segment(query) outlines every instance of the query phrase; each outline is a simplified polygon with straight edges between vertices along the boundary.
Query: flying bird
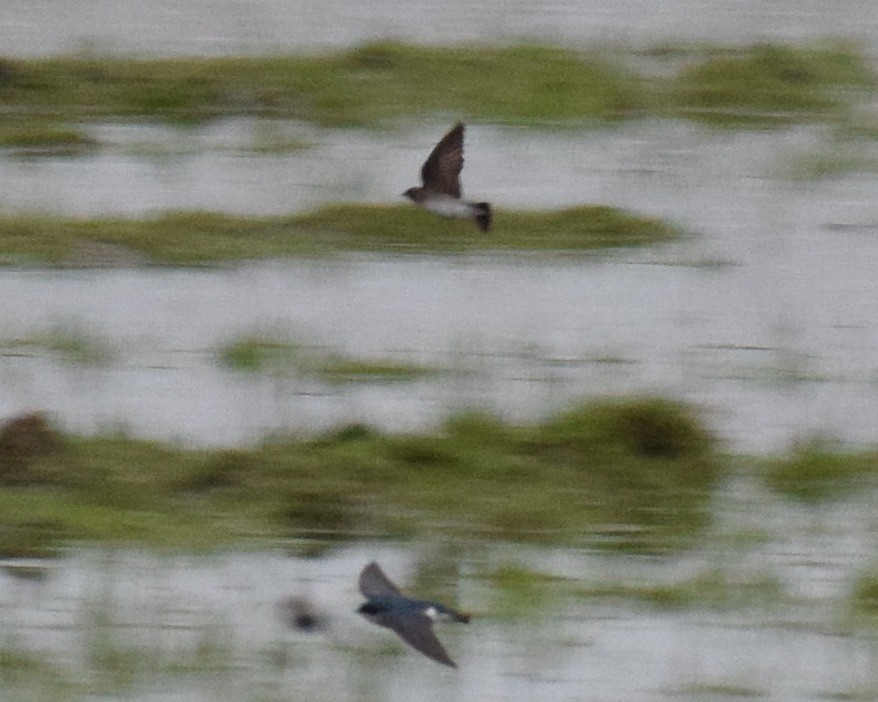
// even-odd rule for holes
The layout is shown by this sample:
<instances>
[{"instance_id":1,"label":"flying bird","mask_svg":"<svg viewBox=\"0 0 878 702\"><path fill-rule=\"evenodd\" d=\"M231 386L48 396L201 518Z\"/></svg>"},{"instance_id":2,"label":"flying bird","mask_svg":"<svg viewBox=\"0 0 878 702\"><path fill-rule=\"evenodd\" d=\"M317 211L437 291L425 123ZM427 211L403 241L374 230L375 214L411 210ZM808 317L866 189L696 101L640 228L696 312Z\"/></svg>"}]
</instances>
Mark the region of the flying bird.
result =
<instances>
[{"instance_id":1,"label":"flying bird","mask_svg":"<svg viewBox=\"0 0 878 702\"><path fill-rule=\"evenodd\" d=\"M457 667L433 632L433 622L439 620L448 620L466 623L470 620L470 615L456 611L437 602L411 599L405 596L399 589L384 573L376 562L370 562L362 571L359 578L359 590L368 599L357 611L370 621L381 626L391 629L405 642L428 657L442 664L452 667Z\"/></svg>"},{"instance_id":2,"label":"flying bird","mask_svg":"<svg viewBox=\"0 0 878 702\"><path fill-rule=\"evenodd\" d=\"M483 232L488 232L492 223L492 209L488 202L470 202L462 200L459 176L464 164L463 151L464 125L458 122L436 145L421 168L421 179L423 186L410 188L402 194L419 206L439 216L473 220Z\"/></svg>"},{"instance_id":3,"label":"flying bird","mask_svg":"<svg viewBox=\"0 0 878 702\"><path fill-rule=\"evenodd\" d=\"M281 615L288 625L292 628L307 632L314 632L326 628L328 622L325 617L308 598L301 596L292 596L278 603L278 607Z\"/></svg>"}]
</instances>

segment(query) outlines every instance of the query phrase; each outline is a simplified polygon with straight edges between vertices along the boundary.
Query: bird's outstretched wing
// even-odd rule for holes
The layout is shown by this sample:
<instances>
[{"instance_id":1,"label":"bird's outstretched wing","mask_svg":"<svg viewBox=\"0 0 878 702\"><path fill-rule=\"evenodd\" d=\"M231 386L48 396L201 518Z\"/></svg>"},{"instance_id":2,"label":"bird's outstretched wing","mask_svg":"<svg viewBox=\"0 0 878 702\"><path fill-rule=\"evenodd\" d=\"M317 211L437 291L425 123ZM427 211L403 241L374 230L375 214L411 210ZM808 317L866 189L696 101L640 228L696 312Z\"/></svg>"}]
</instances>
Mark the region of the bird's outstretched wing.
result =
<instances>
[{"instance_id":1,"label":"bird's outstretched wing","mask_svg":"<svg viewBox=\"0 0 878 702\"><path fill-rule=\"evenodd\" d=\"M367 597L396 596L404 596L399 589L385 574L378 564L373 561L362 569L359 579L359 588L361 593Z\"/></svg>"},{"instance_id":2,"label":"bird's outstretched wing","mask_svg":"<svg viewBox=\"0 0 878 702\"><path fill-rule=\"evenodd\" d=\"M386 625L408 644L430 658L442 664L455 668L456 664L450 657L433 631L431 619L423 615L409 615L400 616L392 615L385 617Z\"/></svg>"},{"instance_id":3,"label":"bird's outstretched wing","mask_svg":"<svg viewBox=\"0 0 878 702\"><path fill-rule=\"evenodd\" d=\"M423 185L426 189L460 198L461 192L459 177L464 162L463 151L464 125L458 122L436 145L423 165L421 171L421 177Z\"/></svg>"}]
</instances>

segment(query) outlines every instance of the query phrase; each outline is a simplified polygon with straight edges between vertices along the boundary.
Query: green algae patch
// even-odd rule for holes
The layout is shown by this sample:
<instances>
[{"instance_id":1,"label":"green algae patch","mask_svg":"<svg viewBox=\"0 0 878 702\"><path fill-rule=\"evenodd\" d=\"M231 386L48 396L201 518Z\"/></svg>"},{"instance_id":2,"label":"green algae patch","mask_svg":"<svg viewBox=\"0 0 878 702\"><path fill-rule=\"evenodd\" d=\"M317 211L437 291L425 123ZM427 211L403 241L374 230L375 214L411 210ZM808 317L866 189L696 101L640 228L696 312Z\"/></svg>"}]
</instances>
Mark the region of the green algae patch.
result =
<instances>
[{"instance_id":1,"label":"green algae patch","mask_svg":"<svg viewBox=\"0 0 878 702\"><path fill-rule=\"evenodd\" d=\"M793 121L831 119L845 113L850 105L874 88L875 76L860 53L847 45L792 46L763 44L746 48L709 51L706 58L685 69L674 79L670 97L677 111L684 116L715 123L733 124L747 122L784 124Z\"/></svg>"},{"instance_id":2,"label":"green algae patch","mask_svg":"<svg viewBox=\"0 0 878 702\"><path fill-rule=\"evenodd\" d=\"M711 441L689 408L665 401L647 399L621 403L587 405L538 425L518 426L474 413L449 420L439 433L393 436L359 426L315 438L275 440L250 450L186 450L126 437L65 437L42 452L28 453L0 489L0 513L8 524L49 522L60 539L146 543L194 549L264 538L333 543L359 538L424 536L529 543L578 544L652 552L676 551L690 543L708 522L707 507L719 471ZM672 442L679 449L655 451L641 436L668 425L695 439ZM579 433L572 424L603 429ZM558 423L567 428L559 437ZM610 441L605 431L620 437Z\"/></svg>"},{"instance_id":3,"label":"green algae patch","mask_svg":"<svg viewBox=\"0 0 878 702\"><path fill-rule=\"evenodd\" d=\"M878 624L878 569L873 568L871 571L860 574L853 584L850 596L850 607L851 613L859 623L867 622L872 625Z\"/></svg>"},{"instance_id":4,"label":"green algae patch","mask_svg":"<svg viewBox=\"0 0 878 702\"><path fill-rule=\"evenodd\" d=\"M410 363L389 358L355 358L342 355L331 354L317 362L315 370L325 382L335 385L358 382L411 382L437 376L442 370L424 364Z\"/></svg>"},{"instance_id":5,"label":"green algae patch","mask_svg":"<svg viewBox=\"0 0 878 702\"><path fill-rule=\"evenodd\" d=\"M364 251L408 253L439 253L517 250L576 251L664 242L681 236L681 231L666 222L603 206L585 206L556 211L497 211L494 230L484 235L470 222L438 218L410 205L387 206L342 204L327 206L315 212L292 216L246 217L204 212L169 213L146 219L79 219L13 215L0 218L0 260L7 263L86 267L103 264L109 250L122 265L138 265L144 261L155 264L194 265L223 261Z\"/></svg>"},{"instance_id":6,"label":"green algae patch","mask_svg":"<svg viewBox=\"0 0 878 702\"><path fill-rule=\"evenodd\" d=\"M389 357L359 357L324 350L315 346L307 346L279 337L256 334L238 338L221 347L217 353L218 361L224 366L233 370L282 376L295 376L310 375L332 385L360 382L385 383L415 381L439 375L443 369L419 363L408 362Z\"/></svg>"},{"instance_id":7,"label":"green algae patch","mask_svg":"<svg viewBox=\"0 0 878 702\"><path fill-rule=\"evenodd\" d=\"M0 338L0 355L34 355L46 351L58 360L72 365L91 366L106 366L111 363L116 353L111 342L80 324L66 323L57 323L42 331L23 337Z\"/></svg>"},{"instance_id":8,"label":"green algae patch","mask_svg":"<svg viewBox=\"0 0 878 702\"><path fill-rule=\"evenodd\" d=\"M235 339L218 350L218 358L221 364L233 370L249 372L272 373L297 372L302 364L301 351L299 346L294 343L259 335L252 335Z\"/></svg>"},{"instance_id":9,"label":"green algae patch","mask_svg":"<svg viewBox=\"0 0 878 702\"><path fill-rule=\"evenodd\" d=\"M100 119L130 117L184 122L239 115L289 118L330 126L373 126L387 120L449 112L479 119L525 124L534 122L615 119L641 110L642 94L636 78L594 56L567 49L525 45L505 47L425 47L393 42L376 42L329 55L201 58L197 57L143 60L119 58L65 56L41 59L5 60L0 96L8 114Z\"/></svg>"},{"instance_id":10,"label":"green algae patch","mask_svg":"<svg viewBox=\"0 0 878 702\"><path fill-rule=\"evenodd\" d=\"M815 504L842 497L854 490L864 488L870 483L874 484L878 475L878 454L871 452L848 453L817 443L798 446L786 457L770 460L766 467L765 480L772 489L779 493L808 504Z\"/></svg>"},{"instance_id":11,"label":"green algae patch","mask_svg":"<svg viewBox=\"0 0 878 702\"><path fill-rule=\"evenodd\" d=\"M551 607L557 605L567 593L569 584L566 579L510 564L479 574L478 578L490 584L492 599L489 610L493 616L506 619L539 618Z\"/></svg>"},{"instance_id":12,"label":"green algae patch","mask_svg":"<svg viewBox=\"0 0 878 702\"><path fill-rule=\"evenodd\" d=\"M0 148L20 157L59 156L80 156L97 147L98 143L78 129L54 124L29 124L25 126L12 123L3 124L0 120Z\"/></svg>"}]
</instances>

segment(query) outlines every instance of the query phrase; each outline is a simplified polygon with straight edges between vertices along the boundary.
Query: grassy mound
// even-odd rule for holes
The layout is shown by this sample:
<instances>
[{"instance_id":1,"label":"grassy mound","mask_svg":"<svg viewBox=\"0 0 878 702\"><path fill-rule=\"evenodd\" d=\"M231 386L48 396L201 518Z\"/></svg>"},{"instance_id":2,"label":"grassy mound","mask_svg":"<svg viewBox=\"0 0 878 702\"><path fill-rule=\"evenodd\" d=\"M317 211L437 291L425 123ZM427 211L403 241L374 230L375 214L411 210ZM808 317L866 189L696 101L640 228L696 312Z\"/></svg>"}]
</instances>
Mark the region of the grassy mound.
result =
<instances>
[{"instance_id":1,"label":"grassy mound","mask_svg":"<svg viewBox=\"0 0 878 702\"><path fill-rule=\"evenodd\" d=\"M782 494L808 504L817 504L842 497L854 490L862 489L868 482L874 483L878 473L878 454L873 451L853 453L840 451L818 443L808 443L795 447L790 455L768 461L765 479L771 488Z\"/></svg>"},{"instance_id":2,"label":"grassy mound","mask_svg":"<svg viewBox=\"0 0 878 702\"><path fill-rule=\"evenodd\" d=\"M586 250L604 247L641 245L669 240L681 234L676 228L658 220L607 207L587 206L552 212L497 211L493 232L482 235L472 223L437 218L412 206L331 205L309 214L277 217L247 217L199 212L166 214L152 219L63 219L35 216L0 217L0 260L10 264L27 263L88 266L91 250L103 259L108 248L129 252L116 257L123 261L145 261L161 264L191 265L203 262L331 253L345 251L374 251L424 253L500 250Z\"/></svg>"},{"instance_id":3,"label":"grassy mound","mask_svg":"<svg viewBox=\"0 0 878 702\"><path fill-rule=\"evenodd\" d=\"M676 550L690 541L707 522L706 508L718 471L710 437L686 407L660 399L635 399L583 406L534 426L513 426L487 416L472 414L455 417L438 434L398 436L382 434L361 426L346 428L316 439L274 441L252 450L189 451L123 437L60 437L39 419L39 443L32 439L33 421L7 425L4 437L24 433L22 440L7 439L0 454L0 544L6 554L34 549L35 540L44 539L49 550L53 537L175 545L186 548L222 545L260 537L289 537L327 543L359 537L417 536L599 545L649 551Z\"/></svg>"},{"instance_id":4,"label":"grassy mound","mask_svg":"<svg viewBox=\"0 0 878 702\"><path fill-rule=\"evenodd\" d=\"M856 95L874 87L875 77L858 52L846 46L830 46L796 47L766 44L739 50L720 52L684 70L675 80L674 101L678 109L688 116L704 120L722 123L744 121L781 122L837 117Z\"/></svg>"},{"instance_id":5,"label":"grassy mound","mask_svg":"<svg viewBox=\"0 0 878 702\"><path fill-rule=\"evenodd\" d=\"M855 91L874 88L874 75L860 51L847 44L819 42L799 45L764 44L753 47L657 47L650 51L620 48L610 54L528 44L508 46L421 46L385 41L324 55L201 58L189 57L144 60L95 56L62 56L42 59L0 60L0 99L5 107L0 123L32 131L36 120L50 125L55 121L142 119L187 123L234 116L285 118L332 127L375 126L402 119L441 114L489 123L573 125L665 113L669 106L674 114L731 123L746 118L825 118L844 109ZM665 70L636 74L629 68L644 56L673 61Z\"/></svg>"},{"instance_id":6,"label":"grassy mound","mask_svg":"<svg viewBox=\"0 0 878 702\"><path fill-rule=\"evenodd\" d=\"M381 41L331 55L209 58L180 58L141 60L101 57L67 57L3 61L0 95L7 109L18 114L83 118L132 117L184 121L236 115L283 117L332 126L368 126L390 119L447 111L482 119L519 123L546 120L575 120L620 118L640 107L635 79L595 58L566 49L531 46L495 47L424 47Z\"/></svg>"}]
</instances>

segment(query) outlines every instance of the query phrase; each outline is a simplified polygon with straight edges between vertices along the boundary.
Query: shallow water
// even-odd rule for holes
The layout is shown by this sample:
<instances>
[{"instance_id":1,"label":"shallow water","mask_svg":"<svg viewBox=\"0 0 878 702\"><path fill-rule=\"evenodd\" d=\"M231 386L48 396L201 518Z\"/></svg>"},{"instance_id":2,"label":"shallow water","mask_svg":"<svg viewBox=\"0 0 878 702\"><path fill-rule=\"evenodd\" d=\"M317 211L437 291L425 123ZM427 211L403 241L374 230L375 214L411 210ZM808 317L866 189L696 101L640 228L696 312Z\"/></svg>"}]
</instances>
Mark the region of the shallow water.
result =
<instances>
[{"instance_id":1,"label":"shallow water","mask_svg":"<svg viewBox=\"0 0 878 702\"><path fill-rule=\"evenodd\" d=\"M92 0L86 3L61 0L10 0L4 3L4 21L0 28L0 55L42 55L68 51L110 51L119 53L215 55L322 49L386 38L420 42L501 41L533 39L562 43L631 41L651 45L666 41L748 42L772 40L792 41L838 35L858 39L874 50L878 36L878 13L872 0L840 0L831 4L817 0L774 0L768 4L760 0L679 0L661 3L660 8L640 0L621 0L611 3L594 0L480 0L476 2L447 2L380 0L365 5L347 0L196 0L183 4L170 0Z\"/></svg>"},{"instance_id":2,"label":"shallow water","mask_svg":"<svg viewBox=\"0 0 878 702\"><path fill-rule=\"evenodd\" d=\"M365 543L340 548L321 559L300 559L276 550L189 556L105 549L75 549L42 571L22 573L14 563L0 564L0 677L18 700L37 690L57 691L39 699L69 699L64 690L141 700L410 699L413 688L432 699L628 699L645 701L742 696L786 700L850 697L871 700L878 684L874 668L878 647L873 625L848 616L853 582L875 554L874 494L865 494L811 511L769 496L762 487L743 478L721 490L714 507L714 522L699 547L675 558L638 557L587 551L435 541L416 545ZM409 592L433 592L476 615L468 627L445 626L438 632L460 670L446 670L398 644L392 634L364 622L354 612L360 601L355 578L364 564L374 558ZM709 585L676 607L665 608L622 596L596 597L575 594L577 590L673 586L707 575L727 584L731 594L715 599ZM328 622L328 629L314 634L289 630L278 605L290 596L305 597ZM504 566L521 567L561 578L516 594L484 576ZM11 653L41 662L40 673L11 675Z\"/></svg>"},{"instance_id":3,"label":"shallow water","mask_svg":"<svg viewBox=\"0 0 878 702\"><path fill-rule=\"evenodd\" d=\"M608 204L669 219L695 233L678 244L592 256L345 256L328 259L251 264L208 270L1 271L0 297L17 303L0 307L0 341L8 344L0 363L0 415L45 408L71 429L90 432L125 426L136 434L200 444L230 444L257 440L268 433L309 431L348 421L364 421L400 432L433 427L452 411L479 406L520 421L540 418L578 398L620 393L655 393L683 398L704 407L710 422L735 450L779 450L795 439L819 435L856 443L878 442L878 306L874 265L878 251L878 176L860 172L817 181L793 181L778 174L791 155L819 144L820 128L719 132L680 122L650 122L593 132L553 132L472 127L464 182L470 193L509 207L564 207L584 202ZM137 151L145 139L157 148L176 144L173 131L107 127L116 148L87 160L0 161L7 205L52 202L59 213L143 215L154 209L201 208L266 214L304 209L335 200L393 201L417 173L418 163L442 125L426 124L394 134L328 132L312 150L264 159L239 155L252 124L234 122L205 129L193 152L154 160ZM437 379L391 385L370 383L328 386L306 376L250 375L223 370L215 361L217 348L254 331L356 356L423 362L449 371ZM7 342L69 327L113 350L109 365L79 366L37 349L24 353ZM114 171L117 158L129 164Z\"/></svg>"},{"instance_id":4,"label":"shallow water","mask_svg":"<svg viewBox=\"0 0 878 702\"><path fill-rule=\"evenodd\" d=\"M714 131L683 122L650 122L597 131L514 130L475 125L467 132L467 193L515 209L603 203L671 219L696 235L675 245L585 257L489 256L345 257L192 270L0 270L0 418L28 409L48 409L66 429L96 431L125 427L136 434L196 444L232 444L359 419L398 431L433 427L451 410L478 406L527 421L580 398L609 393L655 392L694 401L735 450L770 451L816 432L859 444L878 441L878 284L874 275L878 241L878 178L869 170L798 183L784 175L794 157L826 146L819 126L775 131ZM774 498L761 484L738 479L717 494L711 528L698 547L670 559L480 544L355 544L314 560L290 557L282 544L272 551L173 556L95 548L74 549L56 563L0 564L0 700L132 699L138 702L319 700L438 700L555 700L876 699L878 640L869 624L858 629L847 608L855 579L874 564L878 533L872 492L809 510ZM534 38L552 42L787 41L837 35L860 39L874 56L878 45L878 13L872 0L676 1L654 6L640 0L458 3L334 2L123 0L12 0L4 3L0 55L35 56L66 51L208 55L325 49L383 37L432 42ZM193 130L123 125L85 126L104 146L78 159L0 157L0 209L80 215L144 215L168 209L212 209L244 214L301 211L332 201L396 202L448 120L415 122L386 133L323 131L300 125L269 125L312 144L299 152L256 155L254 123L231 121ZM224 370L214 360L217 347L253 330L285 336L322 349L428 363L448 369L438 382L328 386L306 375L249 375ZM470 627L446 627L439 634L461 666L456 673L432 664L357 617L356 573L373 557L413 593L417 582L478 614ZM512 618L504 594L479 575L510 563L528 566L584 587L674 584L716 572L746 593L748 581L775 583L780 593L742 602L663 609L629 599L576 597L521 604ZM42 349L2 343L58 330L81 335L109 351L111 360L91 366ZM307 596L332 618L329 632L311 636L284 628L276 604L292 594Z\"/></svg>"}]
</instances>

